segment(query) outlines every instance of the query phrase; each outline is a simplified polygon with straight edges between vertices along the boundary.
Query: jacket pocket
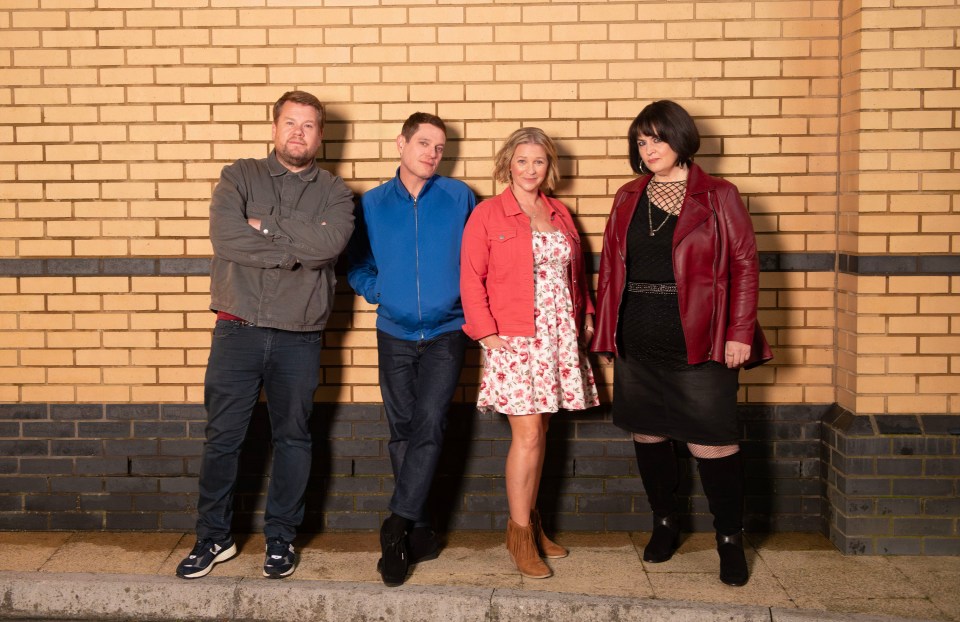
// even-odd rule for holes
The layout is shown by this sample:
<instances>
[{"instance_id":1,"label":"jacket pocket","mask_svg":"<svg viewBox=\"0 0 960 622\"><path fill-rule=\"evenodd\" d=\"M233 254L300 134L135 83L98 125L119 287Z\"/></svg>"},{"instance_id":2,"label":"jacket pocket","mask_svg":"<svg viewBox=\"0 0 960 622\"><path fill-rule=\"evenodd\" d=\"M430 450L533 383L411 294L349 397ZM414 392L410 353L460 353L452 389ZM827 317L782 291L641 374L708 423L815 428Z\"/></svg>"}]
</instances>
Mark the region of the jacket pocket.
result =
<instances>
[{"instance_id":1,"label":"jacket pocket","mask_svg":"<svg viewBox=\"0 0 960 622\"><path fill-rule=\"evenodd\" d=\"M248 200L245 205L246 211L246 215L249 217L268 216L274 214L275 207L269 204Z\"/></svg>"},{"instance_id":2,"label":"jacket pocket","mask_svg":"<svg viewBox=\"0 0 960 622\"><path fill-rule=\"evenodd\" d=\"M506 229L504 230L500 230L494 231L489 234L489 238L491 242L491 245L498 244L505 244L517 237L517 229Z\"/></svg>"},{"instance_id":3,"label":"jacket pocket","mask_svg":"<svg viewBox=\"0 0 960 622\"><path fill-rule=\"evenodd\" d=\"M488 267L488 279L498 283L508 280L512 271L516 269L519 258L519 232L515 229L507 229L493 230L488 235L488 241L490 252Z\"/></svg>"}]
</instances>

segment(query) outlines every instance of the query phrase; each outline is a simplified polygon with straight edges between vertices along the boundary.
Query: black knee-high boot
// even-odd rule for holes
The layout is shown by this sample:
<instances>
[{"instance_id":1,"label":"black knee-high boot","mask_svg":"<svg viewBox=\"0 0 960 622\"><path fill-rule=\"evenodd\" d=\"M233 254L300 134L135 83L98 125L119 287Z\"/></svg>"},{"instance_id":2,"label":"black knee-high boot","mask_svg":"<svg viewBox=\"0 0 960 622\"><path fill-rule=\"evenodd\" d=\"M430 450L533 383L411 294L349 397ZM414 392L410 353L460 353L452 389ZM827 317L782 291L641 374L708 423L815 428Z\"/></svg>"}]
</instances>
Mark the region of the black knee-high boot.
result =
<instances>
[{"instance_id":1,"label":"black knee-high boot","mask_svg":"<svg viewBox=\"0 0 960 622\"><path fill-rule=\"evenodd\" d=\"M678 463L672 441L667 440L659 443L642 443L634 442L638 468L654 517L654 526L651 538L644 550L643 558L645 562L656 563L665 562L671 558L677 547L680 528L677 515L678 507L676 492L678 485Z\"/></svg>"},{"instance_id":2,"label":"black knee-high boot","mask_svg":"<svg viewBox=\"0 0 960 622\"><path fill-rule=\"evenodd\" d=\"M703 488L708 500L710 510L714 517L718 553L720 558L720 578L723 583L733 586L743 586L749 578L748 569L743 549L742 525L743 519L744 486L741 454L738 452L727 457L711 459L697 458L698 468Z\"/></svg>"}]
</instances>

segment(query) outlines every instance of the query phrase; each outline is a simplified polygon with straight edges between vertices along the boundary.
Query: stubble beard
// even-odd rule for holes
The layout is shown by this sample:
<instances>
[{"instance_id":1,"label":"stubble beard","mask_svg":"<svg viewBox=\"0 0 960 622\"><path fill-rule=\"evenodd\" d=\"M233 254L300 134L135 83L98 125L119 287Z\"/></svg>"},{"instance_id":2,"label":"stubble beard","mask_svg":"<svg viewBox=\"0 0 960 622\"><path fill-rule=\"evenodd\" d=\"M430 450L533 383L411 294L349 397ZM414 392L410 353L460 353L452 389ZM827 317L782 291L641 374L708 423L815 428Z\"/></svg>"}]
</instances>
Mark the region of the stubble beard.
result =
<instances>
[{"instance_id":1,"label":"stubble beard","mask_svg":"<svg viewBox=\"0 0 960 622\"><path fill-rule=\"evenodd\" d=\"M317 151L313 151L312 153L304 152L300 155L296 155L290 152L285 145L282 147L277 147L276 150L278 159L283 163L295 168L304 168L310 165L316 159Z\"/></svg>"}]
</instances>

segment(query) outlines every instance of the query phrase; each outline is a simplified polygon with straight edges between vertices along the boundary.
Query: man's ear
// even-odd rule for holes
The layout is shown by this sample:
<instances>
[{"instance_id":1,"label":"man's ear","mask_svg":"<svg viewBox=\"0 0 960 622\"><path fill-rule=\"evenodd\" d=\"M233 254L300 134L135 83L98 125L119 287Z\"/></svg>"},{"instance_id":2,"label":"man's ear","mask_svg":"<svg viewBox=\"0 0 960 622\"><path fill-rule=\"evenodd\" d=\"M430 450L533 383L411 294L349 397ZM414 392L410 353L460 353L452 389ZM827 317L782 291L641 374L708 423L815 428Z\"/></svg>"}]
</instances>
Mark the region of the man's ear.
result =
<instances>
[{"instance_id":1,"label":"man's ear","mask_svg":"<svg viewBox=\"0 0 960 622\"><path fill-rule=\"evenodd\" d=\"M397 136L396 142L398 153L402 154L403 149L406 143L405 137L401 134Z\"/></svg>"}]
</instances>

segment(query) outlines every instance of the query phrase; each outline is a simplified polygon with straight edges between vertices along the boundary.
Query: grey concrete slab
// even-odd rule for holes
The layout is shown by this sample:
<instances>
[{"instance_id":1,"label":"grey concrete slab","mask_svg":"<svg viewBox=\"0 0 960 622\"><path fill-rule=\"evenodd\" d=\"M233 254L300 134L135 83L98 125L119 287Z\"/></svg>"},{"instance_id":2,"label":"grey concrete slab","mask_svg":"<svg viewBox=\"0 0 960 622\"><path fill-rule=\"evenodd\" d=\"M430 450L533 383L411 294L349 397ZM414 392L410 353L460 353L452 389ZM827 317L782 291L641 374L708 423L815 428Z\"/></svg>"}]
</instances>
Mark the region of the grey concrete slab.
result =
<instances>
[{"instance_id":1,"label":"grey concrete slab","mask_svg":"<svg viewBox=\"0 0 960 622\"><path fill-rule=\"evenodd\" d=\"M844 598L821 598L815 601L815 605L821 605L830 612L897 617L902 618L906 617L932 621L951 622L956 619L947 614L931 600L927 598ZM798 607L808 611L814 609L814 603L810 603L804 597L796 600Z\"/></svg>"},{"instance_id":2,"label":"grey concrete slab","mask_svg":"<svg viewBox=\"0 0 960 622\"><path fill-rule=\"evenodd\" d=\"M918 618L902 618L883 615L855 614L834 612L820 612L815 614L811 612L802 610L784 610L773 608L770 612L771 622L898 622L927 622Z\"/></svg>"},{"instance_id":3,"label":"grey concrete slab","mask_svg":"<svg viewBox=\"0 0 960 622\"><path fill-rule=\"evenodd\" d=\"M532 620L575 620L579 622L649 622L653 620L667 622L710 622L714 621L743 622L769 622L769 610L764 607L729 607L721 605L713 605L705 607L701 604L643 599L601 597L570 594L532 594L528 592L497 590L491 602L491 619L501 622L528 622Z\"/></svg>"},{"instance_id":4,"label":"grey concrete slab","mask_svg":"<svg viewBox=\"0 0 960 622\"><path fill-rule=\"evenodd\" d=\"M73 618L84 620L139 619L174 620L188 619L199 620L231 619L234 608L233 598L237 581L231 579L209 578L190 587L186 582L174 578L143 575L109 575L85 573L17 573L0 572L0 594L4 595L0 608L0 617L32 617Z\"/></svg>"}]
</instances>

